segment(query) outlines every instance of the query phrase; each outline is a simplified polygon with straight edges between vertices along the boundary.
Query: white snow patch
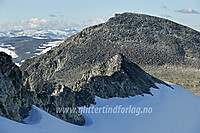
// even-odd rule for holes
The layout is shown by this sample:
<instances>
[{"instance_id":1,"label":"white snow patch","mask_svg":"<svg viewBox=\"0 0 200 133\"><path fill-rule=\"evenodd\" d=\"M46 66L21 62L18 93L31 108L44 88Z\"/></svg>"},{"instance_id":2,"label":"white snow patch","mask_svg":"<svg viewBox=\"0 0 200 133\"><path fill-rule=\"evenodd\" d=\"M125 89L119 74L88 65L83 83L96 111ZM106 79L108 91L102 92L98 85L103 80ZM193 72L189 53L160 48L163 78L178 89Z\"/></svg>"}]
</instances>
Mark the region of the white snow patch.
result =
<instances>
[{"instance_id":1,"label":"white snow patch","mask_svg":"<svg viewBox=\"0 0 200 133\"><path fill-rule=\"evenodd\" d=\"M12 45L8 44L4 45L6 44L3 45L7 47L12 47Z\"/></svg>"},{"instance_id":2,"label":"white snow patch","mask_svg":"<svg viewBox=\"0 0 200 133\"><path fill-rule=\"evenodd\" d=\"M42 37L38 37L36 36L31 38L40 39L46 39Z\"/></svg>"},{"instance_id":3,"label":"white snow patch","mask_svg":"<svg viewBox=\"0 0 200 133\"><path fill-rule=\"evenodd\" d=\"M60 45L60 43L64 42L62 41L55 41L51 42L46 43L48 44L44 43L46 44L41 44L41 47L40 45L38 49L35 50L40 51L39 53L34 53L37 55L45 54L46 52L52 49L52 48Z\"/></svg>"},{"instance_id":4,"label":"white snow patch","mask_svg":"<svg viewBox=\"0 0 200 133\"><path fill-rule=\"evenodd\" d=\"M15 63L18 67L22 66L18 63Z\"/></svg>"},{"instance_id":5,"label":"white snow patch","mask_svg":"<svg viewBox=\"0 0 200 133\"><path fill-rule=\"evenodd\" d=\"M41 46L39 46L39 50L42 49L46 48L47 47Z\"/></svg>"},{"instance_id":6,"label":"white snow patch","mask_svg":"<svg viewBox=\"0 0 200 133\"><path fill-rule=\"evenodd\" d=\"M14 50L15 48L16 47L11 47L13 46L9 47L9 49Z\"/></svg>"},{"instance_id":7,"label":"white snow patch","mask_svg":"<svg viewBox=\"0 0 200 133\"><path fill-rule=\"evenodd\" d=\"M0 51L2 51L6 53L7 53L7 54L12 56L12 58L18 58L18 55L14 52L16 51L9 50L8 48L4 48L0 47Z\"/></svg>"}]
</instances>

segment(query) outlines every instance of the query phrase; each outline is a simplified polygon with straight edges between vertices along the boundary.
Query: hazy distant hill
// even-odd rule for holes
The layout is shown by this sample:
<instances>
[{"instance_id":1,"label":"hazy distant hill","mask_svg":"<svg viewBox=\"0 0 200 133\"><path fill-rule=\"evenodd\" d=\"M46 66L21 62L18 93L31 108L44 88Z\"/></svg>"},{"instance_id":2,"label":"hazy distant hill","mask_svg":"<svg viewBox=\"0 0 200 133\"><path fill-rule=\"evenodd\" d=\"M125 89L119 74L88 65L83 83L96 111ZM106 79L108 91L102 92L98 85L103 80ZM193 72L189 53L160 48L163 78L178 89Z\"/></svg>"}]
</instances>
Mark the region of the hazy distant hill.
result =
<instances>
[{"instance_id":1,"label":"hazy distant hill","mask_svg":"<svg viewBox=\"0 0 200 133\"><path fill-rule=\"evenodd\" d=\"M40 29L38 30L20 30L4 31L0 32L0 37L13 37L26 36L31 37L44 38L59 39L57 38L62 39L64 39L78 32L77 30L73 29L63 29L61 30L57 29L59 30L54 29L50 30L51 29L47 30L44 30Z\"/></svg>"}]
</instances>

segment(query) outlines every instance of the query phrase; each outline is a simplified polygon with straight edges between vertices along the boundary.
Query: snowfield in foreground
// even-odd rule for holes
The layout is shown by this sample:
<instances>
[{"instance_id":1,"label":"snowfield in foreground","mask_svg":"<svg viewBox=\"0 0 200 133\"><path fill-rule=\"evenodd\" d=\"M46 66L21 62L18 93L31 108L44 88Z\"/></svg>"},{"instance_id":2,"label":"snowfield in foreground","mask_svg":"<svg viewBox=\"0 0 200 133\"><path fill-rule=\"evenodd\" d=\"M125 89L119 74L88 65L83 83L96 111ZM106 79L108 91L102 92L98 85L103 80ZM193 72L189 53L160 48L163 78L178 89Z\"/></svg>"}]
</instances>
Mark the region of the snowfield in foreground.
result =
<instances>
[{"instance_id":1,"label":"snowfield in foreground","mask_svg":"<svg viewBox=\"0 0 200 133\"><path fill-rule=\"evenodd\" d=\"M156 84L161 89L151 89L154 96L148 95L142 96L138 96L126 98L116 98L106 99L96 98L97 105L91 105L95 108L105 106L113 107L113 109L117 105L121 105L124 107L129 107L130 105L136 107L145 107L152 108L149 113L144 114L130 113L92 113L82 114L86 117L86 122L85 126L78 126L68 123L56 118L42 110L34 106L33 106L29 117L24 120L28 123L27 124L23 124L12 121L2 117L0 117L0 133L113 133L154 133L200 133L200 127L199 125L200 121L200 98L187 90L181 87L172 84L174 90L164 85Z\"/></svg>"}]
</instances>

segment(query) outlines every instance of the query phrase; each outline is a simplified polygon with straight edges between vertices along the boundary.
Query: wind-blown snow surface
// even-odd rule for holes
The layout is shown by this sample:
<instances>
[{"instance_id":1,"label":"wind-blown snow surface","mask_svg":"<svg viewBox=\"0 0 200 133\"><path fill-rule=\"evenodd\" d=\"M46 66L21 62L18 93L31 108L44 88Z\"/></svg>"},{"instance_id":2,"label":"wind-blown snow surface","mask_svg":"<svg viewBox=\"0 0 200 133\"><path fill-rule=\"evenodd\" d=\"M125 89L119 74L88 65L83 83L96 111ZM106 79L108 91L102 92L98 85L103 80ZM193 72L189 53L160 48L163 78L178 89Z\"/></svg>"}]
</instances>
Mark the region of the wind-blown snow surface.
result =
<instances>
[{"instance_id":1,"label":"wind-blown snow surface","mask_svg":"<svg viewBox=\"0 0 200 133\"><path fill-rule=\"evenodd\" d=\"M200 127L199 125L200 121L200 98L187 90L176 85L172 85L174 88L174 90L164 85L156 84L161 89L151 89L154 96L148 95L142 96L138 96L127 98L113 98L106 100L107 99L96 98L97 104L93 107L99 107L103 106L108 105L109 107L118 105L122 105L126 107L131 105L137 107L152 107L153 111L151 114L142 114L138 115L134 114L102 114L104 113L96 114L84 114L86 121L86 125L82 127L71 124L63 121L54 117L38 108L34 106L29 116L26 120L27 124L23 124L12 121L2 117L0 117L0 132L3 133L113 133L111 132L118 133L200 133Z\"/></svg>"}]
</instances>

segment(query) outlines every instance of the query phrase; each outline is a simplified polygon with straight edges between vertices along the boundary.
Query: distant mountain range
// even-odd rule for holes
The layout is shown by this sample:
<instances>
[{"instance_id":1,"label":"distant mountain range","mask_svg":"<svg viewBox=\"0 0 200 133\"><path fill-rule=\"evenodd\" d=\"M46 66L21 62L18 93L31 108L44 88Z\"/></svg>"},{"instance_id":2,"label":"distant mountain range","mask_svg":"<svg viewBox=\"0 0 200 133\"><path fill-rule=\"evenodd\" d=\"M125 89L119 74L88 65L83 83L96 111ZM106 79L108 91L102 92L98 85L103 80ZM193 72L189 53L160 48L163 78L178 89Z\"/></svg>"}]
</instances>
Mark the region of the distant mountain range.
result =
<instances>
[{"instance_id":1,"label":"distant mountain range","mask_svg":"<svg viewBox=\"0 0 200 133\"><path fill-rule=\"evenodd\" d=\"M1 31L0 33L0 37L17 37L22 36L35 37L41 39L46 38L44 39L48 38L59 39L57 38L62 39L64 39L78 32L77 30L73 29L67 29L57 30L54 29L50 30L19 30L5 31Z\"/></svg>"}]
</instances>

